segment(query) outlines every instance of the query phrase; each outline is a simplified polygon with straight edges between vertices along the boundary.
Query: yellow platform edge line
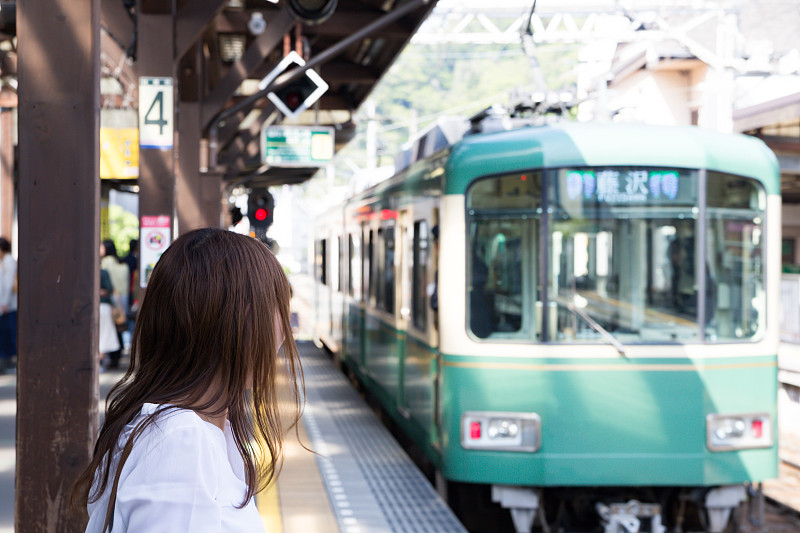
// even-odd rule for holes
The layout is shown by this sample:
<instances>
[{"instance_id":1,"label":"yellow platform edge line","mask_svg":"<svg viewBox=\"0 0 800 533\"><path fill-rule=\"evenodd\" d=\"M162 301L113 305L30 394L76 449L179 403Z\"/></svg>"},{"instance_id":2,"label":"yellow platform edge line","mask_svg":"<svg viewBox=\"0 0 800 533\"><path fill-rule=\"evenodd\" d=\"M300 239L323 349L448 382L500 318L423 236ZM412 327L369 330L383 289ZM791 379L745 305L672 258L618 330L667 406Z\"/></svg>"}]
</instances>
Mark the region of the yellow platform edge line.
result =
<instances>
[{"instance_id":1,"label":"yellow platform edge line","mask_svg":"<svg viewBox=\"0 0 800 533\"><path fill-rule=\"evenodd\" d=\"M283 531L278 487L276 479L264 490L256 495L256 505L267 533L282 533Z\"/></svg>"}]
</instances>

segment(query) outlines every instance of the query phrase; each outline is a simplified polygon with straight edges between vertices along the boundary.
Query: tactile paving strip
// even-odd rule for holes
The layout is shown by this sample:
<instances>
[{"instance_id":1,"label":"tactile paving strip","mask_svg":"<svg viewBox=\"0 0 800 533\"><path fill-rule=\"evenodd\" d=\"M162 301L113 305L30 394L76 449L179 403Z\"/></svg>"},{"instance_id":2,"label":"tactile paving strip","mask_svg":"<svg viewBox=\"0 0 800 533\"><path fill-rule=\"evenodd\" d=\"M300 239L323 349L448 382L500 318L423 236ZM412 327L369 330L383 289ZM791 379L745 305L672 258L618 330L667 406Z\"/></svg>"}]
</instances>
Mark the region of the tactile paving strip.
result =
<instances>
[{"instance_id":1,"label":"tactile paving strip","mask_svg":"<svg viewBox=\"0 0 800 533\"><path fill-rule=\"evenodd\" d=\"M303 419L314 449L318 454L317 461L341 530L346 533L401 532L418 532L467 533L465 529L423 475L329 359L310 343L301 342L297 344L301 352L306 388L306 404Z\"/></svg>"}]
</instances>

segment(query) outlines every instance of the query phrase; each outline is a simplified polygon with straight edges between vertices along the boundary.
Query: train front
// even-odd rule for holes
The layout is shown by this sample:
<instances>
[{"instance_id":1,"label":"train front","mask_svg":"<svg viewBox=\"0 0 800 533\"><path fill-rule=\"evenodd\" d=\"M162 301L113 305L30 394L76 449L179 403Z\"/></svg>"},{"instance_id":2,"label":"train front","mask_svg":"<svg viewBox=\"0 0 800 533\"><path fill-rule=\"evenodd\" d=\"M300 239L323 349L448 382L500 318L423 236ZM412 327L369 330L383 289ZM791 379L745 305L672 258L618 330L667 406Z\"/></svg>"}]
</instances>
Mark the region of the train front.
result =
<instances>
[{"instance_id":1,"label":"train front","mask_svg":"<svg viewBox=\"0 0 800 533\"><path fill-rule=\"evenodd\" d=\"M441 382L439 412L442 422L443 475L449 480L490 485L494 501L511 510L519 532L535 519L573 529L644 524L652 531L696 521L710 531L723 531L731 511L746 498L745 485L777 476L777 431L776 420L780 215L777 168L774 157L758 140L685 128L574 125L554 128L532 128L471 139L455 147L447 172L440 259Z\"/></svg>"}]
</instances>

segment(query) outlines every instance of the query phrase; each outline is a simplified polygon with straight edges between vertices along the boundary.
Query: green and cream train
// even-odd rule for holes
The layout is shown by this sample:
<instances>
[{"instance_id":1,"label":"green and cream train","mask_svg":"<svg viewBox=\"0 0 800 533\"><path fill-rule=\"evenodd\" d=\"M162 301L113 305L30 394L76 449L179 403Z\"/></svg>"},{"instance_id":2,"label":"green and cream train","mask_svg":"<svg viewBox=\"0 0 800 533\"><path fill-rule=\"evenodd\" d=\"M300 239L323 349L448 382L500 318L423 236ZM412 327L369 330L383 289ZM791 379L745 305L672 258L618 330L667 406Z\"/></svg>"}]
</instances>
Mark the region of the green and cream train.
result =
<instances>
[{"instance_id":1,"label":"green and cream train","mask_svg":"<svg viewBox=\"0 0 800 533\"><path fill-rule=\"evenodd\" d=\"M680 531L693 522L706 531L723 531L753 485L777 475L776 409L781 198L776 157L759 139L686 127L564 123L470 135L411 164L392 178L351 198L342 208L319 219L315 232L316 336L378 401L434 468L438 482L463 503L462 516L484 514L475 494L485 495L488 506L509 508L515 530L614 531Z\"/></svg>"}]
</instances>

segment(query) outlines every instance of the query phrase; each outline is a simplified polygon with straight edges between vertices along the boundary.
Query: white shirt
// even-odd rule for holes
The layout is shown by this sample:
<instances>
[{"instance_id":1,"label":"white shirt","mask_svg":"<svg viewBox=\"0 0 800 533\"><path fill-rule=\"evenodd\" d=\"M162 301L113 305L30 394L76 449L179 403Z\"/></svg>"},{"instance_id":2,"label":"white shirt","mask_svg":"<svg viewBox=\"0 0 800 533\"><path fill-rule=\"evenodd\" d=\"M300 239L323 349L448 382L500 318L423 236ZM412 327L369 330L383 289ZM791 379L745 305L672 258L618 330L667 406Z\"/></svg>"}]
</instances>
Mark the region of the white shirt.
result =
<instances>
[{"instance_id":1,"label":"white shirt","mask_svg":"<svg viewBox=\"0 0 800 533\"><path fill-rule=\"evenodd\" d=\"M252 498L242 510L235 507L242 502L246 488L243 462L236 447L227 420L224 432L214 425L203 420L194 411L175 409L159 414L154 425L150 425L135 442L121 473L114 510L113 533L174 533L181 532L204 533L264 533L263 523ZM116 470L112 468L107 489L97 501L88 505L89 519L86 533L100 533L104 525L111 488ZM154 412L159 406L147 403L143 406L141 414L123 431L120 440L121 448L127 441L128 435L143 417Z\"/></svg>"}]
</instances>

